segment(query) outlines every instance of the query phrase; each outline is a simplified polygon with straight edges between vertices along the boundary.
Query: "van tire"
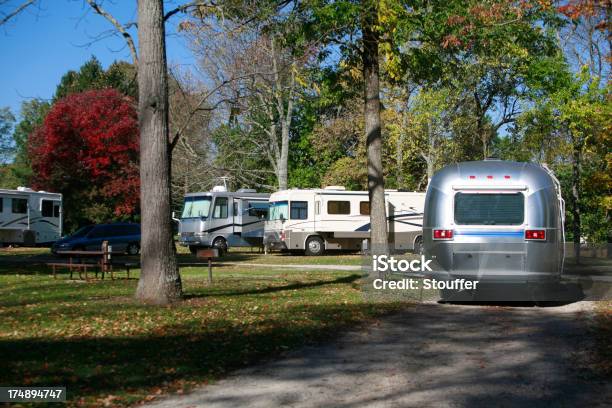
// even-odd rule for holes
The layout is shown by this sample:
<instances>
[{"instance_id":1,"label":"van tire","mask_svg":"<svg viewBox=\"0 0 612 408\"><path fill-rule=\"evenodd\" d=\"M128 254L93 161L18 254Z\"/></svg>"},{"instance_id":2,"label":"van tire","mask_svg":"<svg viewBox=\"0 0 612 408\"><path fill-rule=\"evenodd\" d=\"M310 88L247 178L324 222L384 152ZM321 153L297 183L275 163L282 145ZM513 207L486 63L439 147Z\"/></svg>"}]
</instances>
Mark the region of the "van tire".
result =
<instances>
[{"instance_id":1,"label":"van tire","mask_svg":"<svg viewBox=\"0 0 612 408\"><path fill-rule=\"evenodd\" d=\"M417 236L414 242L413 252L418 255L423 255L424 253L423 241L423 237L421 236Z\"/></svg>"},{"instance_id":2,"label":"van tire","mask_svg":"<svg viewBox=\"0 0 612 408\"><path fill-rule=\"evenodd\" d=\"M319 256L323 254L325 249L324 242L322 238L318 236L311 236L306 240L305 251L305 255L310 256Z\"/></svg>"},{"instance_id":3,"label":"van tire","mask_svg":"<svg viewBox=\"0 0 612 408\"><path fill-rule=\"evenodd\" d=\"M135 243L130 243L127 247L126 249L126 253L129 255L138 255L140 250L139 245Z\"/></svg>"},{"instance_id":4,"label":"van tire","mask_svg":"<svg viewBox=\"0 0 612 408\"><path fill-rule=\"evenodd\" d=\"M219 237L215 239L214 240L211 247L219 250L219 256L223 255L227 252L228 248L227 242L224 238L220 237Z\"/></svg>"}]
</instances>

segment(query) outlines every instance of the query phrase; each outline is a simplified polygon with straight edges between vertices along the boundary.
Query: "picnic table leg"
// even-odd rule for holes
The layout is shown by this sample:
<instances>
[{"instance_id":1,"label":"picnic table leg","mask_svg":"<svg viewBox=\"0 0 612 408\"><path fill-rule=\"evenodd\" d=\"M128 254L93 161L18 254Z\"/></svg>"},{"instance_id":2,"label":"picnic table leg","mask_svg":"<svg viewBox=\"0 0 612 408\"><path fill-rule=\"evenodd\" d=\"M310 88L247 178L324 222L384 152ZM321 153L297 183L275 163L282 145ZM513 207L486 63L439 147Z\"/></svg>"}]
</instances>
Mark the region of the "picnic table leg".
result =
<instances>
[{"instance_id":1,"label":"picnic table leg","mask_svg":"<svg viewBox=\"0 0 612 408\"><path fill-rule=\"evenodd\" d=\"M129 281L130 277L130 266L128 265L126 265L127 273L127 278Z\"/></svg>"},{"instance_id":2,"label":"picnic table leg","mask_svg":"<svg viewBox=\"0 0 612 408\"><path fill-rule=\"evenodd\" d=\"M52 268L53 278L56 279L56 269L55 265L52 265Z\"/></svg>"}]
</instances>

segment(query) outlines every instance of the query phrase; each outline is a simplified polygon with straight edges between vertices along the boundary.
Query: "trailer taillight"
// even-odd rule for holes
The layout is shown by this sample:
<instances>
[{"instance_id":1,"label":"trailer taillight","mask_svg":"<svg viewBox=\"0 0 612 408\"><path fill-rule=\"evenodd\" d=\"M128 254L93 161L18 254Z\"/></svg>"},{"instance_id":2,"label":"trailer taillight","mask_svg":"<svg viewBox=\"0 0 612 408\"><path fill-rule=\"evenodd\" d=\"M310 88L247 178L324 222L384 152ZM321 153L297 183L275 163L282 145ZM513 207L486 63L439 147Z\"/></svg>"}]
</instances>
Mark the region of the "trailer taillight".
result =
<instances>
[{"instance_id":1,"label":"trailer taillight","mask_svg":"<svg viewBox=\"0 0 612 408\"><path fill-rule=\"evenodd\" d=\"M525 240L546 240L546 231L544 230L525 230Z\"/></svg>"},{"instance_id":2,"label":"trailer taillight","mask_svg":"<svg viewBox=\"0 0 612 408\"><path fill-rule=\"evenodd\" d=\"M449 240L453 239L453 230L435 229L433 231L433 239L436 240Z\"/></svg>"},{"instance_id":3,"label":"trailer taillight","mask_svg":"<svg viewBox=\"0 0 612 408\"><path fill-rule=\"evenodd\" d=\"M280 239L281 241L285 241L286 237L285 233L286 232L282 231L280 233Z\"/></svg>"}]
</instances>

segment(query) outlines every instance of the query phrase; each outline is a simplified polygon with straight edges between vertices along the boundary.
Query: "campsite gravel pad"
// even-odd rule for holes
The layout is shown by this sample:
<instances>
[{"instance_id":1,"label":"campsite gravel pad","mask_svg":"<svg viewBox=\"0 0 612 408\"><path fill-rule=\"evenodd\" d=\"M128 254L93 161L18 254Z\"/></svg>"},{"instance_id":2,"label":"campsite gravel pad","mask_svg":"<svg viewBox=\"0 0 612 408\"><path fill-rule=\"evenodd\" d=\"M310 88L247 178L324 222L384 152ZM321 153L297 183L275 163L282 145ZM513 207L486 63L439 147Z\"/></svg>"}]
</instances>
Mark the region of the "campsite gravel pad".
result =
<instances>
[{"instance_id":1,"label":"campsite gravel pad","mask_svg":"<svg viewBox=\"0 0 612 408\"><path fill-rule=\"evenodd\" d=\"M236 407L240 406L259 407L287 406L299 407L552 407L606 406L612 399L611 385L588 369L589 349L593 348L588 328L592 313L592 303L579 302L570 305L550 307L477 306L424 303L345 334L333 343L300 349L271 362L239 371L218 383L197 389L189 395L171 396L152 405L158 407Z\"/></svg>"}]
</instances>

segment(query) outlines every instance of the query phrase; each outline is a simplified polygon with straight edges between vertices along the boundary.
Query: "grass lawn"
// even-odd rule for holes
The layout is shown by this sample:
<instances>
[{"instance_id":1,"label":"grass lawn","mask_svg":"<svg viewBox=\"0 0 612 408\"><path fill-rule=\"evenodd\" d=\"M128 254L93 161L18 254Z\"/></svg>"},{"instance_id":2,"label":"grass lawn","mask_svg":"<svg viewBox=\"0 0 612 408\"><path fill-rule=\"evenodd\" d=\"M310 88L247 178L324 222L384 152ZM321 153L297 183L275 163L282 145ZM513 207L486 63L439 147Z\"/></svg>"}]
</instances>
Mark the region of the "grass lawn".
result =
<instances>
[{"instance_id":1,"label":"grass lawn","mask_svg":"<svg viewBox=\"0 0 612 408\"><path fill-rule=\"evenodd\" d=\"M258 251L254 248L251 250L247 248L237 248L231 250L220 260L227 262L239 262L263 264L321 264L344 265L360 265L362 261L362 256L356 253L336 252L326 255L316 257L300 255L294 255L287 253L273 252L266 255ZM38 262L43 263L47 262L52 255L49 248L21 248L0 248L0 265L16 265L25 263ZM190 254L188 249L177 244L177 249L179 262L191 262L196 261L196 258Z\"/></svg>"},{"instance_id":2,"label":"grass lawn","mask_svg":"<svg viewBox=\"0 0 612 408\"><path fill-rule=\"evenodd\" d=\"M223 256L223 261L232 262L240 262L264 264L315 264L352 265L360 265L362 261L362 255L356 253L338 252L331 252L330 254L319 256L307 256L298 254L296 255L288 253L272 252L265 254L258 252L256 248L251 249L245 248L239 248L231 250ZM180 258L186 259L190 255L188 249L177 245L177 250Z\"/></svg>"},{"instance_id":3,"label":"grass lawn","mask_svg":"<svg viewBox=\"0 0 612 408\"><path fill-rule=\"evenodd\" d=\"M232 370L309 343L331 337L339 330L399 309L406 305L392 302L367 303L360 290L359 275L352 272L319 271L315 272L272 270L254 267L226 266L214 269L215 284L208 286L205 280L206 272L204 268L181 268L186 298L182 303L163 307L140 305L132 299L137 280L70 281L64 273L55 281L44 267L20 266L0 267L0 353L3 357L0 369L0 385L67 386L69 405L125 405L152 398L166 391L181 393L196 385L216 380Z\"/></svg>"}]
</instances>

